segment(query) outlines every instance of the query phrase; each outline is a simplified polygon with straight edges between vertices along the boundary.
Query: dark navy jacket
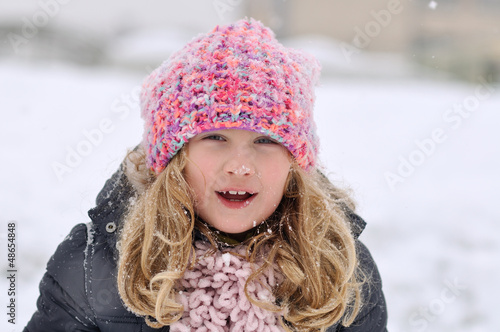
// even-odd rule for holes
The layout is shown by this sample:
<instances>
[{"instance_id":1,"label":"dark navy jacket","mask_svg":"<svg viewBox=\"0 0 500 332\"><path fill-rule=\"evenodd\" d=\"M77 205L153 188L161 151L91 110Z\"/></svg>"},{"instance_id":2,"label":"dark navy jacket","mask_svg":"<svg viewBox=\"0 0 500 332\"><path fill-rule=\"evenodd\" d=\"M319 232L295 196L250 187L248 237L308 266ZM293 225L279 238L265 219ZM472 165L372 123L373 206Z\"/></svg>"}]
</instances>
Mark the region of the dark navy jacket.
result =
<instances>
[{"instance_id":1,"label":"dark navy jacket","mask_svg":"<svg viewBox=\"0 0 500 332\"><path fill-rule=\"evenodd\" d=\"M96 200L97 206L88 212L92 223L76 225L58 248L48 263L46 272L40 283L40 295L37 302L37 310L25 328L24 332L92 331L121 332L169 331L168 326L157 330L147 326L143 317L139 317L127 310L119 296L116 283L117 253L116 246L117 232L128 202L134 193L123 172L118 171L106 183ZM361 242L357 241L358 245L360 262L366 272L370 273L371 281L364 289L364 306L351 327L347 328L337 325L330 327L328 331L360 332L365 331L386 332L387 315L380 277L376 266L368 250ZM352 213L351 218L354 232L357 238L365 226L364 220Z\"/></svg>"}]
</instances>

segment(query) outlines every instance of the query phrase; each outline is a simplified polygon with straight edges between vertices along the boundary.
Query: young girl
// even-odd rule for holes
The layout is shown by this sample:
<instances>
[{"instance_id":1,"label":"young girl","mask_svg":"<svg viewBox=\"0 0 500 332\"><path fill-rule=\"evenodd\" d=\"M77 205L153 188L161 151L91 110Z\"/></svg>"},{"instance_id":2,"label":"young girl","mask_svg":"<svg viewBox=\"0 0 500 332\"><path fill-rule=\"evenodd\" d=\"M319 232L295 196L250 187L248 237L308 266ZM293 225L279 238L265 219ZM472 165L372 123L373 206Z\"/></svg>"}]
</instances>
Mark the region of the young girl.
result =
<instances>
[{"instance_id":1,"label":"young girl","mask_svg":"<svg viewBox=\"0 0 500 332\"><path fill-rule=\"evenodd\" d=\"M151 74L144 83L141 98L142 115L145 121L144 141L128 155L118 172L109 180L97 198L97 206L88 213L93 223L77 225L56 251L41 282L38 309L24 331L386 331L386 307L377 268L365 246L357 239L366 224L354 212L354 206L347 194L332 185L317 169L318 142L313 121L314 86L320 76L316 59L278 44L271 31L259 22L249 19L216 29L194 39Z\"/></svg>"}]
</instances>

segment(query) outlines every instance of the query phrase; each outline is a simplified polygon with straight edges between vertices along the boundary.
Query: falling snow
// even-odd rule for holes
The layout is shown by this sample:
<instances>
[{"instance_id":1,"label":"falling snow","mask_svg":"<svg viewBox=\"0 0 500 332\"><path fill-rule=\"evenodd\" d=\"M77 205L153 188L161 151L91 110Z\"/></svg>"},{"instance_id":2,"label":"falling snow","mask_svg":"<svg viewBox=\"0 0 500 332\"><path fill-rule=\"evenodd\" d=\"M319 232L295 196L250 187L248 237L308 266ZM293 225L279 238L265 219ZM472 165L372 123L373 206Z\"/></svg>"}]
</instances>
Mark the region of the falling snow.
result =
<instances>
[{"instance_id":1,"label":"falling snow","mask_svg":"<svg viewBox=\"0 0 500 332\"><path fill-rule=\"evenodd\" d=\"M499 154L491 151L497 151L500 99L498 92L486 99L455 128L442 119L445 112L475 93L477 84L407 77L370 79L357 76L347 80L337 76L325 76L317 90L316 121L321 142L320 158L326 173L339 184L353 188L360 214L369 223L361 238L369 247L382 274L390 318L389 331L416 331L410 320L424 308L431 314L445 287L443 280L457 280L468 287L427 321L427 331L495 331L500 324L496 301L500 296L496 278L500 274L498 237L500 226L497 206ZM4 93L1 99L2 112L1 131L6 138L3 144L3 167L1 200L3 220L17 220L19 227L19 262L24 272L19 275L19 326L23 326L35 310L39 283L50 256L75 224L89 222L87 211L94 206L96 195L106 180L118 167L128 148L134 148L141 139L143 126L137 105L124 120L110 112L113 98L127 92L142 81L144 74L120 74L116 71L74 67L66 65L52 66L13 63L6 60L0 63L0 88ZM90 128L107 116L113 121L114 129L90 155L60 182L51 170L50 163L64 159L67 145L74 146L83 138L82 131ZM409 155L435 128L442 128L449 138L434 149L432 155L391 192L384 180L384 171L397 171L400 155ZM380 66L386 74L394 70L392 65ZM323 59L336 59L325 51ZM370 58L370 69L379 65L372 63ZM0 289L7 289L2 282Z\"/></svg>"}]
</instances>

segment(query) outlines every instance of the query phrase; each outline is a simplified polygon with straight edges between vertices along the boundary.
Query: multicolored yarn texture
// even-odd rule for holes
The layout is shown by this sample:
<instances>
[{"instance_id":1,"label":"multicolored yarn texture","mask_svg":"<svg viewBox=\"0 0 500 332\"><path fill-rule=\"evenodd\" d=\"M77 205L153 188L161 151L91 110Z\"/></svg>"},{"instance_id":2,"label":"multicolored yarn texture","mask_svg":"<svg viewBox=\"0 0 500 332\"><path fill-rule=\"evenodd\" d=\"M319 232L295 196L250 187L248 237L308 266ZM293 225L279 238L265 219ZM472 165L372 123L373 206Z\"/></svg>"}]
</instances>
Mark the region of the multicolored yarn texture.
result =
<instances>
[{"instance_id":1,"label":"multicolored yarn texture","mask_svg":"<svg viewBox=\"0 0 500 332\"><path fill-rule=\"evenodd\" d=\"M177 301L183 304L184 310L182 318L170 326L170 331L175 332L239 331L278 332L284 331L279 319L280 314L263 309L250 302L245 295L244 286L250 274L259 267L262 262L250 263L243 258L246 252L245 246L241 245L231 249L231 253L218 251L212 254L206 254L210 249L210 245L203 241L196 241L195 246L196 256L199 260L193 269L185 272L178 288L183 291L177 295ZM282 281L282 275L270 267L254 282L250 283L247 288L249 295L255 299L261 301L273 302L272 288Z\"/></svg>"},{"instance_id":2,"label":"multicolored yarn texture","mask_svg":"<svg viewBox=\"0 0 500 332\"><path fill-rule=\"evenodd\" d=\"M216 27L212 32L198 36L151 73L144 82L141 95L142 116L146 122L143 142L147 156L147 164L157 174L161 172L172 158L191 137L204 132L228 128L249 130L263 134L283 144L291 153L302 168L309 170L315 165L318 151L318 143L315 124L313 120L314 88L319 79L320 66L315 58L303 52L285 47L276 40L272 31L261 23L252 19L244 19L230 25Z\"/></svg>"}]
</instances>

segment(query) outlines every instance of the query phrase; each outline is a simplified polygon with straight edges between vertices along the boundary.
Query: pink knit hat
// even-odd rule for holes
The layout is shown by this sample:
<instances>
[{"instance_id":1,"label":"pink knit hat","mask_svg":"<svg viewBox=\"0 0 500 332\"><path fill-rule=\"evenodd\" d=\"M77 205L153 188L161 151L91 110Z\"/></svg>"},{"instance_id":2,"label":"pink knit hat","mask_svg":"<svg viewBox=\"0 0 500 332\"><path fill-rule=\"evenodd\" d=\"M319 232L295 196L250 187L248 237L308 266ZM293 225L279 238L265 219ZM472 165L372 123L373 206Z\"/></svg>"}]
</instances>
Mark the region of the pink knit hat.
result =
<instances>
[{"instance_id":1,"label":"pink knit hat","mask_svg":"<svg viewBox=\"0 0 500 332\"><path fill-rule=\"evenodd\" d=\"M307 171L314 167L317 158L318 144L315 125L313 120L314 86L319 78L320 67L316 59L302 52L284 47L276 40L272 31L253 19L244 19L230 25L216 27L212 32L198 36L151 73L144 82L141 95L142 116L146 122L143 142L147 156L148 167L158 174L189 139L202 132L228 128L249 130L266 135L279 142L290 151L300 166Z\"/></svg>"}]
</instances>

